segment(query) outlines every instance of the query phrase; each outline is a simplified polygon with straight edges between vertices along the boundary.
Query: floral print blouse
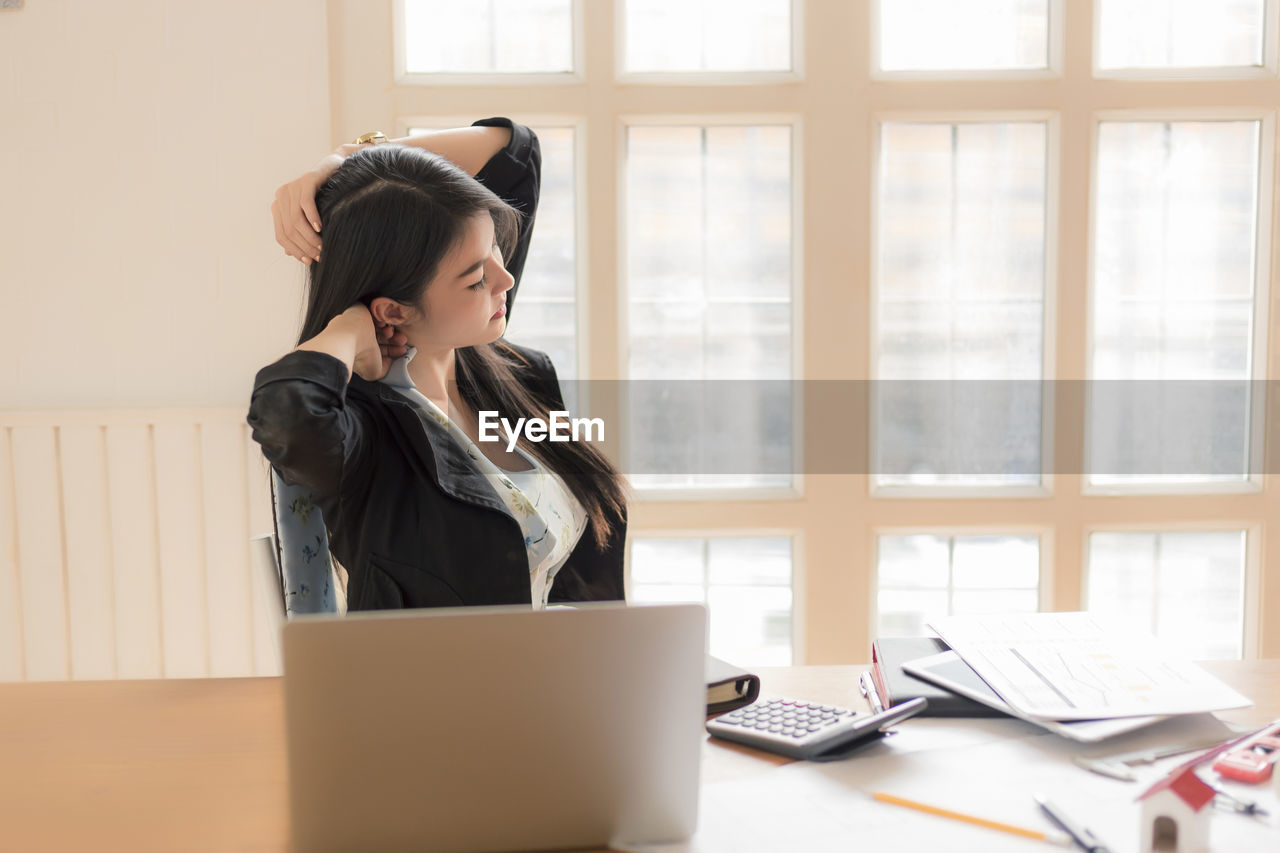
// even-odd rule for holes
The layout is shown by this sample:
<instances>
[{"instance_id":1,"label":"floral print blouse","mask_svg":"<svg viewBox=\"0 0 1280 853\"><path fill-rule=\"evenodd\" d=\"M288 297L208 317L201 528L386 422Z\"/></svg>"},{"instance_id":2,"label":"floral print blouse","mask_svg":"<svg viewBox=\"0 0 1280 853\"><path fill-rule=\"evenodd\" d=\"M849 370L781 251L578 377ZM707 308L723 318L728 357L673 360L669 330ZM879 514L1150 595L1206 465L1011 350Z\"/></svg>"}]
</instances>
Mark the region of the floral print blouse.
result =
<instances>
[{"instance_id":1,"label":"floral print blouse","mask_svg":"<svg viewBox=\"0 0 1280 853\"><path fill-rule=\"evenodd\" d=\"M586 528L587 518L583 508L558 475L547 470L520 448L515 449L532 467L525 471L509 471L501 468L486 456L463 430L438 406L417 389L408 373L408 364L417 352L411 347L405 356L392 362L388 375L381 380L411 401L425 414L444 427L486 478L522 531L529 562L531 597L534 609L545 609L555 576L568 559Z\"/></svg>"}]
</instances>

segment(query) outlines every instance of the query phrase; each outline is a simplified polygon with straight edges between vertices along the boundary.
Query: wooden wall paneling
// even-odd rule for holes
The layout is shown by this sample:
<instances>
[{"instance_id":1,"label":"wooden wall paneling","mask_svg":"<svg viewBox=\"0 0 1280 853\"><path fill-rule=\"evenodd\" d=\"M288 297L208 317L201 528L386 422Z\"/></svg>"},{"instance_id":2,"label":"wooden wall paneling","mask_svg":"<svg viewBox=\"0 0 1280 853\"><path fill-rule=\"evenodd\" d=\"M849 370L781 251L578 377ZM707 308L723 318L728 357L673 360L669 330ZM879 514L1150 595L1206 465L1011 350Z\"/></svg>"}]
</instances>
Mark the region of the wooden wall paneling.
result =
<instances>
[{"instance_id":1,"label":"wooden wall paneling","mask_svg":"<svg viewBox=\"0 0 1280 853\"><path fill-rule=\"evenodd\" d=\"M118 676L122 678L154 678L163 676L163 668L155 478L151 431L146 424L114 424L106 426L106 445L108 496L112 526L111 557L115 582L115 641Z\"/></svg>"},{"instance_id":2,"label":"wooden wall paneling","mask_svg":"<svg viewBox=\"0 0 1280 853\"><path fill-rule=\"evenodd\" d=\"M275 600L267 597L273 595L279 597L278 583L258 577L253 585L254 646L253 651L255 673L259 675L279 675L281 671L278 630L278 624L272 617L272 607L279 606ZM249 536L253 537L273 532L273 526L268 478L269 468L256 443L251 440L249 426L241 426L244 447L246 498L250 521ZM259 567L250 554L250 569Z\"/></svg>"},{"instance_id":3,"label":"wooden wall paneling","mask_svg":"<svg viewBox=\"0 0 1280 853\"><path fill-rule=\"evenodd\" d=\"M78 679L108 679L116 677L114 580L111 562L110 521L103 426L88 424L59 427L59 447L61 458L61 487L64 517L68 612L70 621L71 677Z\"/></svg>"},{"instance_id":4,"label":"wooden wall paneling","mask_svg":"<svg viewBox=\"0 0 1280 853\"><path fill-rule=\"evenodd\" d=\"M25 665L23 647L22 600L17 553L15 514L15 491L11 461L9 429L0 426L0 681L16 681L25 679Z\"/></svg>"},{"instance_id":5,"label":"wooden wall paneling","mask_svg":"<svg viewBox=\"0 0 1280 853\"><path fill-rule=\"evenodd\" d=\"M17 493L22 498L16 502L17 547L23 609L25 673L28 680L56 680L69 678L68 628L56 427L31 425L14 427L11 433L13 473Z\"/></svg>"},{"instance_id":6,"label":"wooden wall paneling","mask_svg":"<svg viewBox=\"0 0 1280 853\"><path fill-rule=\"evenodd\" d=\"M254 629L252 591L248 553L250 530L243 440L240 425L231 421L211 421L200 426L203 476L203 500L210 659L210 674L214 676L248 676L253 674Z\"/></svg>"},{"instance_id":7,"label":"wooden wall paneling","mask_svg":"<svg viewBox=\"0 0 1280 853\"><path fill-rule=\"evenodd\" d=\"M198 427L194 424L158 423L153 425L156 481L158 552L159 556L163 667L164 677L203 677L209 675L209 652L206 595L205 538L201 506L202 477Z\"/></svg>"}]
</instances>

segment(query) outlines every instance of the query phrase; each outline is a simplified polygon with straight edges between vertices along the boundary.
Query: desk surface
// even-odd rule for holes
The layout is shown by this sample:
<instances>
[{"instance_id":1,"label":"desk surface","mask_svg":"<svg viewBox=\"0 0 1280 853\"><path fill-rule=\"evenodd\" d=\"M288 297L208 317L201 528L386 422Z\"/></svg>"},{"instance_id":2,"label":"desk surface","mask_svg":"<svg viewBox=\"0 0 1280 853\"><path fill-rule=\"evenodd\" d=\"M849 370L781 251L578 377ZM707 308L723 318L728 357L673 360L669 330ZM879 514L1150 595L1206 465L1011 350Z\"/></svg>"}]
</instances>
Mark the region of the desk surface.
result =
<instances>
[{"instance_id":1,"label":"desk surface","mask_svg":"<svg viewBox=\"0 0 1280 853\"><path fill-rule=\"evenodd\" d=\"M11 850L286 850L288 846L287 793L282 684L278 678L0 684L0 848ZM857 689L858 666L760 668L765 695L788 695L856 708L867 707ZM1220 715L1230 721L1259 726L1280 714L1280 660L1207 663L1206 668L1255 701L1254 708ZM742 747L709 741L703 747L703 785L763 772L787 761Z\"/></svg>"}]
</instances>

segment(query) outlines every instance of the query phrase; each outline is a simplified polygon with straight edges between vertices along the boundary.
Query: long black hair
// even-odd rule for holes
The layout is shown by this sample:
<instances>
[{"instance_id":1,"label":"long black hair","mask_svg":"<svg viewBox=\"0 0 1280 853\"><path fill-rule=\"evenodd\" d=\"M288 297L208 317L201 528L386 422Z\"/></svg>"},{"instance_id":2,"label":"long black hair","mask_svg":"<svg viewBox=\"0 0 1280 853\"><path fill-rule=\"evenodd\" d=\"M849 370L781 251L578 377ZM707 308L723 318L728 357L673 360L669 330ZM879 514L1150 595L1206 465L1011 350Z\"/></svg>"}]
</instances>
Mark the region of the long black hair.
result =
<instances>
[{"instance_id":1,"label":"long black hair","mask_svg":"<svg viewBox=\"0 0 1280 853\"><path fill-rule=\"evenodd\" d=\"M504 256L509 256L518 236L521 215L471 176L448 161L417 148L395 145L370 146L347 158L317 192L316 203L323 225L323 261L310 265L306 309L298 343L318 335L332 319L357 302L369 305L376 297L385 297L419 309L428 284L435 278L442 260L461 240L472 217L487 212L494 222L496 240ZM478 410L496 410L505 417L547 418L556 401L530 390L529 363L502 340L455 350L459 395ZM606 457L586 441L530 443L521 435L519 446L560 477L586 510L598 548L604 549L625 513L625 492L621 475Z\"/></svg>"}]
</instances>

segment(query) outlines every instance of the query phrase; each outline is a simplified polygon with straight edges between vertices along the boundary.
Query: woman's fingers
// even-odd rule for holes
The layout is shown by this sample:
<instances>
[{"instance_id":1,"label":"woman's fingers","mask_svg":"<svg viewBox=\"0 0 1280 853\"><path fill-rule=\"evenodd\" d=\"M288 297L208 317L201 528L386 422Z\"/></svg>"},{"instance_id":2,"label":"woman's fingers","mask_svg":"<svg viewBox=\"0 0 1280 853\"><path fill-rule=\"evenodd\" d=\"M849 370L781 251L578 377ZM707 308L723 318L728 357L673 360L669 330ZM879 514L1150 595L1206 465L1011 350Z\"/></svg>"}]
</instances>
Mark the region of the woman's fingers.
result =
<instances>
[{"instance_id":1,"label":"woman's fingers","mask_svg":"<svg viewBox=\"0 0 1280 853\"><path fill-rule=\"evenodd\" d=\"M388 358L393 360L401 357L407 353L407 336L391 324L376 324L376 334L379 341L379 348L384 358Z\"/></svg>"},{"instance_id":2,"label":"woman's fingers","mask_svg":"<svg viewBox=\"0 0 1280 853\"><path fill-rule=\"evenodd\" d=\"M294 243L302 246L307 258L318 260L321 246L320 238L306 211L309 205L314 212L314 188L309 186L308 176L304 176L288 184L289 192L288 223L292 230L290 236ZM315 221L319 221L318 214L314 214Z\"/></svg>"},{"instance_id":3,"label":"woman's fingers","mask_svg":"<svg viewBox=\"0 0 1280 853\"><path fill-rule=\"evenodd\" d=\"M293 231L290 235L294 243L302 247L306 262L320 259L321 242L318 235L311 229L310 225L299 211L294 217L291 225Z\"/></svg>"},{"instance_id":4,"label":"woman's fingers","mask_svg":"<svg viewBox=\"0 0 1280 853\"><path fill-rule=\"evenodd\" d=\"M302 211L312 229L313 233L318 234L321 230L321 223L319 214L314 199L314 188L309 192L302 193L301 204ZM317 242L317 249L320 247Z\"/></svg>"},{"instance_id":5,"label":"woman's fingers","mask_svg":"<svg viewBox=\"0 0 1280 853\"><path fill-rule=\"evenodd\" d=\"M316 180L314 174L309 173L278 188L271 208L277 241L288 254L308 265L319 258L322 244L318 232L320 220L315 201Z\"/></svg>"},{"instance_id":6,"label":"woman's fingers","mask_svg":"<svg viewBox=\"0 0 1280 853\"><path fill-rule=\"evenodd\" d=\"M298 242L296 231L290 224L289 212L291 207L287 185L281 187L277 192L276 197L271 206L275 233L278 244L282 246L287 254L307 264L311 262L314 253L309 251L305 244Z\"/></svg>"}]
</instances>

